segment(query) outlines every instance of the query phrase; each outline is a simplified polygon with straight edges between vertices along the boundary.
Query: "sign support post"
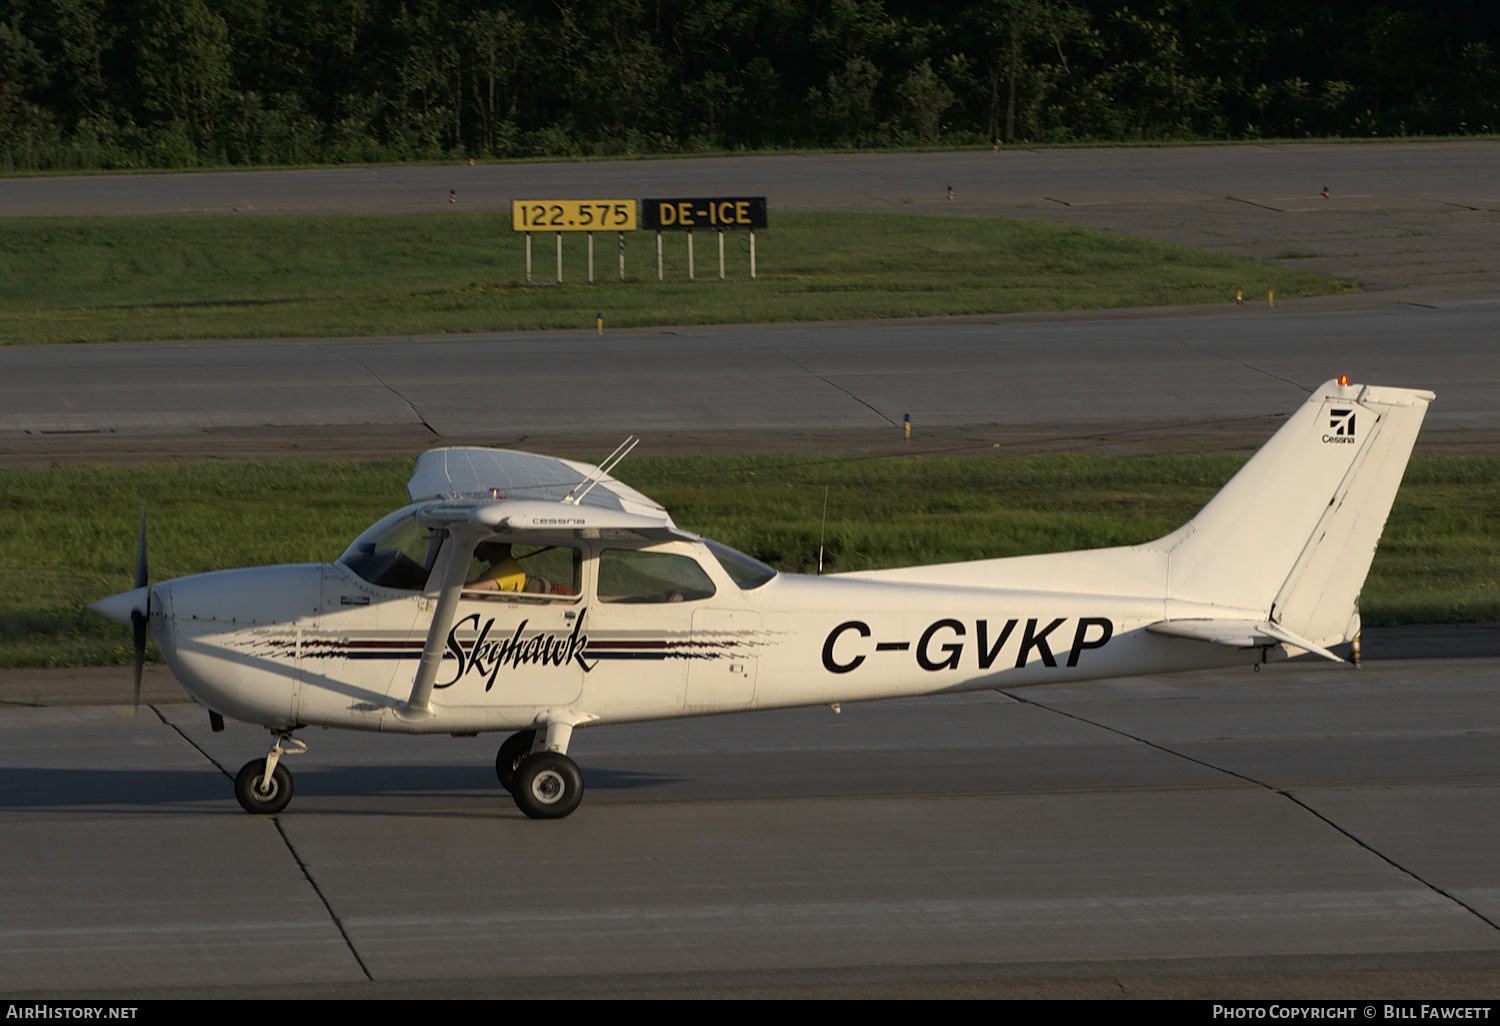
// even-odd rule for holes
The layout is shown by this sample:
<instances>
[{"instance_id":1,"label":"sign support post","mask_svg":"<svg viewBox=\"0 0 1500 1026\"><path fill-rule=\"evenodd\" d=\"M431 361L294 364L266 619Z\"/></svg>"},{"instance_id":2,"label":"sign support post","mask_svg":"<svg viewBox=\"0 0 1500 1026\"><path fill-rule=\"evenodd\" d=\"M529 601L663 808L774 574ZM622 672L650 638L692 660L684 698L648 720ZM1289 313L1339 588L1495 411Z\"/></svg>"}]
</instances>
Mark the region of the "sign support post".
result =
<instances>
[{"instance_id":1,"label":"sign support post","mask_svg":"<svg viewBox=\"0 0 1500 1026\"><path fill-rule=\"evenodd\" d=\"M619 233L619 256L620 278L624 281L624 233L638 229L639 213L637 200L599 199L511 200L512 232L524 233L526 242L526 282L533 283L532 233L538 231L552 231L556 233L556 281L563 284L563 235L566 231L587 233L587 273L589 283L595 282L594 249L594 232L615 230Z\"/></svg>"},{"instance_id":2,"label":"sign support post","mask_svg":"<svg viewBox=\"0 0 1500 1026\"><path fill-rule=\"evenodd\" d=\"M664 280L661 252L661 233L666 230L687 233L688 278L696 281L696 258L694 232L701 230L711 230L717 233L719 280L727 280L724 232L736 230L750 230L750 277L753 281L757 276L755 231L767 227L767 202L765 197L720 197L649 199L641 201L642 226L658 232L658 280Z\"/></svg>"}]
</instances>

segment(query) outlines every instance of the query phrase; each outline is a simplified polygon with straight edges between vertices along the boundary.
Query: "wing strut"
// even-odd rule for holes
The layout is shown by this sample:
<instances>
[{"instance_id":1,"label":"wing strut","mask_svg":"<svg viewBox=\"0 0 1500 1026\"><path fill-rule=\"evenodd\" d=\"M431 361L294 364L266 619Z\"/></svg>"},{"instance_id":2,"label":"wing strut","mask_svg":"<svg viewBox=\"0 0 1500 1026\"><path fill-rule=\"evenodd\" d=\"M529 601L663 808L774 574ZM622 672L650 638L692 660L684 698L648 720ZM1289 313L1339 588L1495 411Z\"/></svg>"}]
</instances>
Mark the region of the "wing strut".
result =
<instances>
[{"instance_id":1,"label":"wing strut","mask_svg":"<svg viewBox=\"0 0 1500 1026\"><path fill-rule=\"evenodd\" d=\"M409 699L396 709L396 714L405 719L424 719L433 716L430 700L436 676L441 662L448 633L451 628L473 551L478 542L490 533L489 527L458 524L450 527L442 583Z\"/></svg>"}]
</instances>

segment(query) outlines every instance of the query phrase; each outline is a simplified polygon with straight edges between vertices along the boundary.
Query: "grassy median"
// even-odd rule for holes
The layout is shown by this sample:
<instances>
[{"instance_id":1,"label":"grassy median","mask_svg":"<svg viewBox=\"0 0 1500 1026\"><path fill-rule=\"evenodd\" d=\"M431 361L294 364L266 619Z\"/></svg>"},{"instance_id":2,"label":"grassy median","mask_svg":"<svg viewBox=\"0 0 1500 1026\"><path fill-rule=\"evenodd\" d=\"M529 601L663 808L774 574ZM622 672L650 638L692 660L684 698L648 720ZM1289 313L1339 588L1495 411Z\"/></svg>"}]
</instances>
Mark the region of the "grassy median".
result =
<instances>
[{"instance_id":1,"label":"grassy median","mask_svg":"<svg viewBox=\"0 0 1500 1026\"><path fill-rule=\"evenodd\" d=\"M1189 518L1244 462L1240 457L1217 455L1134 456L1047 455L1026 457L891 459L741 457L626 460L620 477L667 505L681 525L747 551L785 570L814 571L820 535L825 539L825 571L832 572L1136 543L1161 536ZM109 664L129 662L128 631L83 609L85 602L130 588L140 503L147 500L152 580L235 566L334 559L363 528L403 502L408 460L370 463L212 463L127 467L64 466L0 472L0 577L12 584L0 598L0 666ZM1366 624L1500 621L1500 460L1416 458L1409 468L1361 600Z\"/></svg>"},{"instance_id":2,"label":"grassy median","mask_svg":"<svg viewBox=\"0 0 1500 1026\"><path fill-rule=\"evenodd\" d=\"M1270 289L1286 298L1354 290L1350 283L1285 266L1040 222L890 213L772 213L771 228L756 236L758 281L749 280L749 237L743 232L725 235L726 281L719 281L717 235L694 233L697 280L687 281L686 235L664 234L665 282L656 281L655 234L642 231L625 235L626 282L618 282L618 234L595 235L595 284L586 284L586 238L574 233L563 237L564 285L556 284L556 235L533 235L534 285L526 282L523 238L510 230L509 215L445 212L416 215L181 215L93 218L13 218L0 221L0 341L9 344L225 338L365 336L592 328L599 313L608 327L906 317L1232 302L1236 289L1260 298Z\"/></svg>"}]
</instances>

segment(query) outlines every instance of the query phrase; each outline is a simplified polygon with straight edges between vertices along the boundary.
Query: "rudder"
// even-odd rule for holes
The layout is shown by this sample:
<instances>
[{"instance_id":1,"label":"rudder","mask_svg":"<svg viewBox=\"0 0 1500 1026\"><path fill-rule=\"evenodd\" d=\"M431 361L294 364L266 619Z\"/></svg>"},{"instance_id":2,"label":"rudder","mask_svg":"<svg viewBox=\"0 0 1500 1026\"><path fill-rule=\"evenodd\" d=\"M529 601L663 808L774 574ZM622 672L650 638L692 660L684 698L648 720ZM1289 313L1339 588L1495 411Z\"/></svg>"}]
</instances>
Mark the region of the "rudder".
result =
<instances>
[{"instance_id":1,"label":"rudder","mask_svg":"<svg viewBox=\"0 0 1500 1026\"><path fill-rule=\"evenodd\" d=\"M1349 640L1358 632L1357 600L1432 394L1416 390L1340 384L1332 380L1314 391L1313 395L1190 523L1147 548L1168 552L1168 601L1214 606L1256 614L1323 645Z\"/></svg>"}]
</instances>

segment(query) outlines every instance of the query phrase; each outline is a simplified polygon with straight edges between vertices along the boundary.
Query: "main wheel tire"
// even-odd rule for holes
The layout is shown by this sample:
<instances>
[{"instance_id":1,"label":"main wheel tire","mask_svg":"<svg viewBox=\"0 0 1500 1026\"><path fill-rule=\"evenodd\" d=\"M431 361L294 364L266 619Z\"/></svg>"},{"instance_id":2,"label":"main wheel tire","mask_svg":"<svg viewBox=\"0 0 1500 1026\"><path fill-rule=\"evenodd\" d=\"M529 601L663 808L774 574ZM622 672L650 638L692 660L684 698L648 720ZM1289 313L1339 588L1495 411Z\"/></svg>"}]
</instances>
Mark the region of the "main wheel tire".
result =
<instances>
[{"instance_id":1,"label":"main wheel tire","mask_svg":"<svg viewBox=\"0 0 1500 1026\"><path fill-rule=\"evenodd\" d=\"M566 817L578 807L583 795L584 785L581 770L571 759L558 753L544 752L529 757L519 767L513 780L511 791L516 804L524 814L533 819L556 819Z\"/></svg>"},{"instance_id":2,"label":"main wheel tire","mask_svg":"<svg viewBox=\"0 0 1500 1026\"><path fill-rule=\"evenodd\" d=\"M513 779L518 769L531 752L537 731L530 730L517 733L509 737L499 748L496 759L496 770L498 779L507 790L511 790Z\"/></svg>"},{"instance_id":3,"label":"main wheel tire","mask_svg":"<svg viewBox=\"0 0 1500 1026\"><path fill-rule=\"evenodd\" d=\"M292 775L279 761L269 781L270 786L265 792L261 791L262 782L265 778L266 759L258 759L245 764L238 773L235 784L236 798L247 813L262 815L273 815L283 810L291 800L293 793Z\"/></svg>"}]
</instances>

